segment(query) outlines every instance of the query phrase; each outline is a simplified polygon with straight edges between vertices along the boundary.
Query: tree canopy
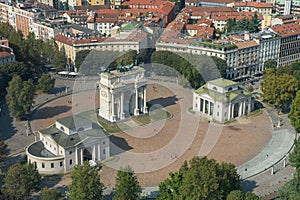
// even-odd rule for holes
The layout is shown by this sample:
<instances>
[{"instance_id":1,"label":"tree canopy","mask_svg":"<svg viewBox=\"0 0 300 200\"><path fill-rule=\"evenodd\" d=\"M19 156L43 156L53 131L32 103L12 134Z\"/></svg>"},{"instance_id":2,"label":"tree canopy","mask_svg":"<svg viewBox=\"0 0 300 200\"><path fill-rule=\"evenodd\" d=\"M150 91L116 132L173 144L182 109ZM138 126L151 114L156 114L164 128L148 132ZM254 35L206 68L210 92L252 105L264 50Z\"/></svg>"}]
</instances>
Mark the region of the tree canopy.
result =
<instances>
[{"instance_id":1,"label":"tree canopy","mask_svg":"<svg viewBox=\"0 0 300 200\"><path fill-rule=\"evenodd\" d=\"M289 160L292 166L296 168L296 172L294 174L293 179L287 182L280 188L279 193L279 198L277 199L286 200L290 200L299 199L300 195L300 140L298 137L298 139L294 141L294 146L293 150L290 154L289 156Z\"/></svg>"},{"instance_id":2,"label":"tree canopy","mask_svg":"<svg viewBox=\"0 0 300 200\"><path fill-rule=\"evenodd\" d=\"M227 200L259 200L259 197L253 193L251 192L247 192L245 195L243 191L239 190L234 190L230 192L226 199Z\"/></svg>"},{"instance_id":3,"label":"tree canopy","mask_svg":"<svg viewBox=\"0 0 300 200\"><path fill-rule=\"evenodd\" d=\"M72 200L80 200L84 199L86 200L103 199L102 191L104 186L100 181L100 177L97 170L91 167L88 162L85 162L81 165L76 165L74 169L71 174L72 182L69 187L69 195Z\"/></svg>"},{"instance_id":4,"label":"tree canopy","mask_svg":"<svg viewBox=\"0 0 300 200\"><path fill-rule=\"evenodd\" d=\"M83 50L81 51L80 51L76 53L75 65L78 69L79 68L87 56L91 51L92 50Z\"/></svg>"},{"instance_id":5,"label":"tree canopy","mask_svg":"<svg viewBox=\"0 0 300 200\"><path fill-rule=\"evenodd\" d=\"M61 193L58 189L54 188L55 189L49 189L46 187L47 188L43 188L41 191L41 200L61 200L59 199L63 200L64 199L61 194Z\"/></svg>"},{"instance_id":6,"label":"tree canopy","mask_svg":"<svg viewBox=\"0 0 300 200\"><path fill-rule=\"evenodd\" d=\"M249 31L250 33L257 32L259 31L260 21L258 18L257 13L255 13L251 19L249 19L245 18L245 17L238 21L234 18L230 19L228 19L225 27L225 32L227 33L241 31Z\"/></svg>"},{"instance_id":7,"label":"tree canopy","mask_svg":"<svg viewBox=\"0 0 300 200\"><path fill-rule=\"evenodd\" d=\"M25 39L21 31L17 31L8 23L0 23L0 34L9 40L10 47L12 47L14 51L17 61L21 61L28 65L34 68L36 73L40 73L43 71L38 67L44 64L51 63L55 67L60 68L65 66L66 60L65 55L59 51L57 46L53 40L44 41L40 39L35 39L34 33L29 33Z\"/></svg>"},{"instance_id":8,"label":"tree canopy","mask_svg":"<svg viewBox=\"0 0 300 200\"><path fill-rule=\"evenodd\" d=\"M271 68L276 69L277 65L277 62L273 59L268 59L266 62L265 60L264 67L265 70Z\"/></svg>"},{"instance_id":9,"label":"tree canopy","mask_svg":"<svg viewBox=\"0 0 300 200\"><path fill-rule=\"evenodd\" d=\"M298 81L291 75L286 74L282 74L278 75L276 69L270 68L266 70L263 79L262 87L263 97L268 103L274 104L276 108L282 109L286 107L289 101L291 101L295 95L295 94L298 89Z\"/></svg>"},{"instance_id":10,"label":"tree canopy","mask_svg":"<svg viewBox=\"0 0 300 200\"><path fill-rule=\"evenodd\" d=\"M290 112L288 116L290 120L290 121L294 128L298 131L300 130L300 91L297 91L295 98L293 100L292 104L290 108Z\"/></svg>"},{"instance_id":11,"label":"tree canopy","mask_svg":"<svg viewBox=\"0 0 300 200\"><path fill-rule=\"evenodd\" d=\"M26 118L30 113L32 107L34 95L35 95L35 88L31 80L21 82L23 80L19 77L21 76L14 75L12 79L9 83L7 90L6 100L10 111L11 116L15 117L18 119Z\"/></svg>"},{"instance_id":12,"label":"tree canopy","mask_svg":"<svg viewBox=\"0 0 300 200\"><path fill-rule=\"evenodd\" d=\"M53 89L55 82L55 80L51 78L52 77L48 74L43 74L38 80L38 87L41 91L45 93L49 93L51 89Z\"/></svg>"},{"instance_id":13,"label":"tree canopy","mask_svg":"<svg viewBox=\"0 0 300 200\"><path fill-rule=\"evenodd\" d=\"M205 199L209 200L226 199L227 196L231 191L240 189L239 176L237 173L234 165L230 163L218 163L212 159L207 159L207 157L194 157L189 163L185 162L181 167L178 172L170 173L170 178L167 179L159 185L159 191L160 193L157 198L158 200L163 199L175 200L180 199L187 199L192 200Z\"/></svg>"},{"instance_id":14,"label":"tree canopy","mask_svg":"<svg viewBox=\"0 0 300 200\"><path fill-rule=\"evenodd\" d=\"M30 195L33 191L38 190L40 186L40 176L38 172L32 164L27 164L23 165L19 163L12 165L7 172L4 179L4 193L6 194L9 199L20 200L28 199Z\"/></svg>"},{"instance_id":15,"label":"tree canopy","mask_svg":"<svg viewBox=\"0 0 300 200\"><path fill-rule=\"evenodd\" d=\"M128 167L118 170L116 178L115 191L114 189L113 198L115 200L136 200L141 199L141 188L137 179L135 175L134 177L134 172L128 165Z\"/></svg>"},{"instance_id":16,"label":"tree canopy","mask_svg":"<svg viewBox=\"0 0 300 200\"><path fill-rule=\"evenodd\" d=\"M6 158L7 154L7 144L2 140L0 140L0 162L1 162Z\"/></svg>"}]
</instances>

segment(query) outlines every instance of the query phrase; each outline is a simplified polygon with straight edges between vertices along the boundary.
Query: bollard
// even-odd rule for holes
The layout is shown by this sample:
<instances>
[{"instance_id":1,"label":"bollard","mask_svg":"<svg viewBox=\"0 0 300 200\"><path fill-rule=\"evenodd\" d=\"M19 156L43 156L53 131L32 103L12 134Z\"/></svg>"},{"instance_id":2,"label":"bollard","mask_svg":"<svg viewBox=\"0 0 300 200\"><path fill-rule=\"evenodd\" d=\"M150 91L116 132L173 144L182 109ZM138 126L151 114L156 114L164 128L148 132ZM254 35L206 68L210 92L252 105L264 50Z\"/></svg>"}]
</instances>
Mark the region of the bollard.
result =
<instances>
[{"instance_id":1,"label":"bollard","mask_svg":"<svg viewBox=\"0 0 300 200\"><path fill-rule=\"evenodd\" d=\"M272 166L271 169L271 175L274 175L274 166Z\"/></svg>"}]
</instances>

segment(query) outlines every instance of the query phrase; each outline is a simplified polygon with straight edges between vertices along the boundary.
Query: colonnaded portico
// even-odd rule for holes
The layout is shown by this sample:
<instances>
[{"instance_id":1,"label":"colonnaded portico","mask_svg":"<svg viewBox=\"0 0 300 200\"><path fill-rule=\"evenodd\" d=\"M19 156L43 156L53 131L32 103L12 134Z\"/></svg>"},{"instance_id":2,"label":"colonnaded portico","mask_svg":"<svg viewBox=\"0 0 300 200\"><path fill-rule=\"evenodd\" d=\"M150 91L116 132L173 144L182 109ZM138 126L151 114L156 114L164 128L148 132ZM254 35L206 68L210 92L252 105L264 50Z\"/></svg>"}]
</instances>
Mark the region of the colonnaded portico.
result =
<instances>
[{"instance_id":1,"label":"colonnaded portico","mask_svg":"<svg viewBox=\"0 0 300 200\"><path fill-rule=\"evenodd\" d=\"M99 86L100 94L100 104L99 115L105 119L112 122L125 119L132 115L136 116L142 113L147 113L148 109L146 103L146 81L144 75L145 70L138 66L134 66L130 68L124 68L124 70L115 70L107 72L101 73L100 78Z\"/></svg>"},{"instance_id":2,"label":"colonnaded portico","mask_svg":"<svg viewBox=\"0 0 300 200\"><path fill-rule=\"evenodd\" d=\"M193 97L193 110L202 113L207 116L216 121L221 122L225 122L231 119L241 116L249 114L252 110L254 106L254 99L251 93L237 83L223 78L210 81L206 84L195 91Z\"/></svg>"}]
</instances>

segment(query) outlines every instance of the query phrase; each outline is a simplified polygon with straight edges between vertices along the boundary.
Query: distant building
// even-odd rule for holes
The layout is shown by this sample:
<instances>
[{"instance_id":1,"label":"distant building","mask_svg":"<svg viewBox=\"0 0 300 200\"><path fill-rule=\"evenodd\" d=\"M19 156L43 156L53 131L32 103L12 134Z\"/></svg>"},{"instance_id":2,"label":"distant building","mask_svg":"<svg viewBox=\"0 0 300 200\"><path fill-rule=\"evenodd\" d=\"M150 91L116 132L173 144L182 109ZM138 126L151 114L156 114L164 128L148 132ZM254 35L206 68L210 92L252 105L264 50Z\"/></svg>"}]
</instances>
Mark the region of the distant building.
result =
<instances>
[{"instance_id":1,"label":"distant building","mask_svg":"<svg viewBox=\"0 0 300 200\"><path fill-rule=\"evenodd\" d=\"M186 6L208 7L224 7L231 6L233 5L235 1L233 0L186 0L185 3Z\"/></svg>"},{"instance_id":2,"label":"distant building","mask_svg":"<svg viewBox=\"0 0 300 200\"><path fill-rule=\"evenodd\" d=\"M55 36L55 40L60 50L64 49L63 50L67 58L69 58L74 65L75 61L77 52L88 49L89 50L112 51L124 52L130 50L135 50L139 53L142 50L148 48L148 40L147 33L141 30L136 30L134 31L125 32L123 37L123 32L119 32L115 35L109 38L93 37L75 36L64 34L59 34Z\"/></svg>"},{"instance_id":3,"label":"distant building","mask_svg":"<svg viewBox=\"0 0 300 200\"><path fill-rule=\"evenodd\" d=\"M245 115L249 114L252 110L254 105L254 101L250 92L249 92L242 87L236 82L221 78L209 81L204 85L198 89L194 91L193 98L193 110L200 113L205 116L214 121L223 123L229 120Z\"/></svg>"},{"instance_id":4,"label":"distant building","mask_svg":"<svg viewBox=\"0 0 300 200\"><path fill-rule=\"evenodd\" d=\"M276 12L279 14L283 15L296 14L300 14L300 0L276 0Z\"/></svg>"},{"instance_id":5,"label":"distant building","mask_svg":"<svg viewBox=\"0 0 300 200\"><path fill-rule=\"evenodd\" d=\"M123 68L119 70L115 70L110 72L105 72L100 74L100 81L99 85L100 93L100 103L99 116L100 116L109 121L113 122L127 118L132 115L138 116L141 113L148 113L148 109L146 105L146 82L144 76L145 70L141 67L131 65L133 66L123 66Z\"/></svg>"},{"instance_id":6,"label":"distant building","mask_svg":"<svg viewBox=\"0 0 300 200\"><path fill-rule=\"evenodd\" d=\"M110 141L108 135L98 125L93 123L85 118L78 115L75 115L56 120L55 124L46 129L39 131L39 141L33 143L26 148L26 153L28 161L34 165L40 173L47 174L51 174L64 173L73 170L75 165L80 165L86 160L92 160L96 162L100 162L109 158L110 156Z\"/></svg>"},{"instance_id":7,"label":"distant building","mask_svg":"<svg viewBox=\"0 0 300 200\"><path fill-rule=\"evenodd\" d=\"M0 66L7 63L15 62L15 54L13 53L13 49L9 47L9 43L7 39L2 37L1 35L0 37Z\"/></svg>"}]
</instances>

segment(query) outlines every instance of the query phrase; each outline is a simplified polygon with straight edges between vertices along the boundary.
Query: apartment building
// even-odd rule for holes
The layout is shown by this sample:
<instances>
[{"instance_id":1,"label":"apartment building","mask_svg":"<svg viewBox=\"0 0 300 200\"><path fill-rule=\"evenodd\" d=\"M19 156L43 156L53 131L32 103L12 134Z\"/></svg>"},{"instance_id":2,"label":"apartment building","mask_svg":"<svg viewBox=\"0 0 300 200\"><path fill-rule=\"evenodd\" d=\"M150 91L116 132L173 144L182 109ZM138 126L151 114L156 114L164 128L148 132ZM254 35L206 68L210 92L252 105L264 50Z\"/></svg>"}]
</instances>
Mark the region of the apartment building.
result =
<instances>
[{"instance_id":1,"label":"apartment building","mask_svg":"<svg viewBox=\"0 0 300 200\"><path fill-rule=\"evenodd\" d=\"M276 13L283 15L296 14L300 14L300 0L277 0L276 3Z\"/></svg>"},{"instance_id":2,"label":"apartment building","mask_svg":"<svg viewBox=\"0 0 300 200\"><path fill-rule=\"evenodd\" d=\"M271 4L263 2L251 2L247 1L245 2L235 2L234 4L234 8L236 8L238 12L245 12L243 11L250 12L257 12L264 16L265 15L270 15L272 14L272 10L273 6Z\"/></svg>"},{"instance_id":3,"label":"apartment building","mask_svg":"<svg viewBox=\"0 0 300 200\"><path fill-rule=\"evenodd\" d=\"M148 47L148 42L147 33L140 30L136 30L124 35L127 37L121 37L117 35L113 35L112 37L106 39L99 37L86 37L82 36L78 37L73 36L64 34L59 34L55 36L55 40L60 50L64 49L63 50L67 58L69 58L73 64L75 63L76 53L83 50L90 50L109 51L113 51L124 52L130 50L135 50L139 53L142 50Z\"/></svg>"},{"instance_id":4,"label":"apartment building","mask_svg":"<svg viewBox=\"0 0 300 200\"><path fill-rule=\"evenodd\" d=\"M292 64L292 63L300 60L300 24L295 23L293 24L285 24L277 26L272 27L271 30L275 33L280 36L280 49L278 62L278 66L283 66Z\"/></svg>"},{"instance_id":5,"label":"apartment building","mask_svg":"<svg viewBox=\"0 0 300 200\"><path fill-rule=\"evenodd\" d=\"M207 7L228 7L232 6L235 1L233 0L186 0L185 3L186 6Z\"/></svg>"},{"instance_id":6,"label":"apartment building","mask_svg":"<svg viewBox=\"0 0 300 200\"><path fill-rule=\"evenodd\" d=\"M264 31L252 35L254 40L260 45L259 50L258 61L259 59L258 67L259 65L259 71L262 72L264 71L264 64L267 60L272 59L273 59L278 63L279 54L280 46L280 37L279 37L274 33L269 30L264 30Z\"/></svg>"}]
</instances>

